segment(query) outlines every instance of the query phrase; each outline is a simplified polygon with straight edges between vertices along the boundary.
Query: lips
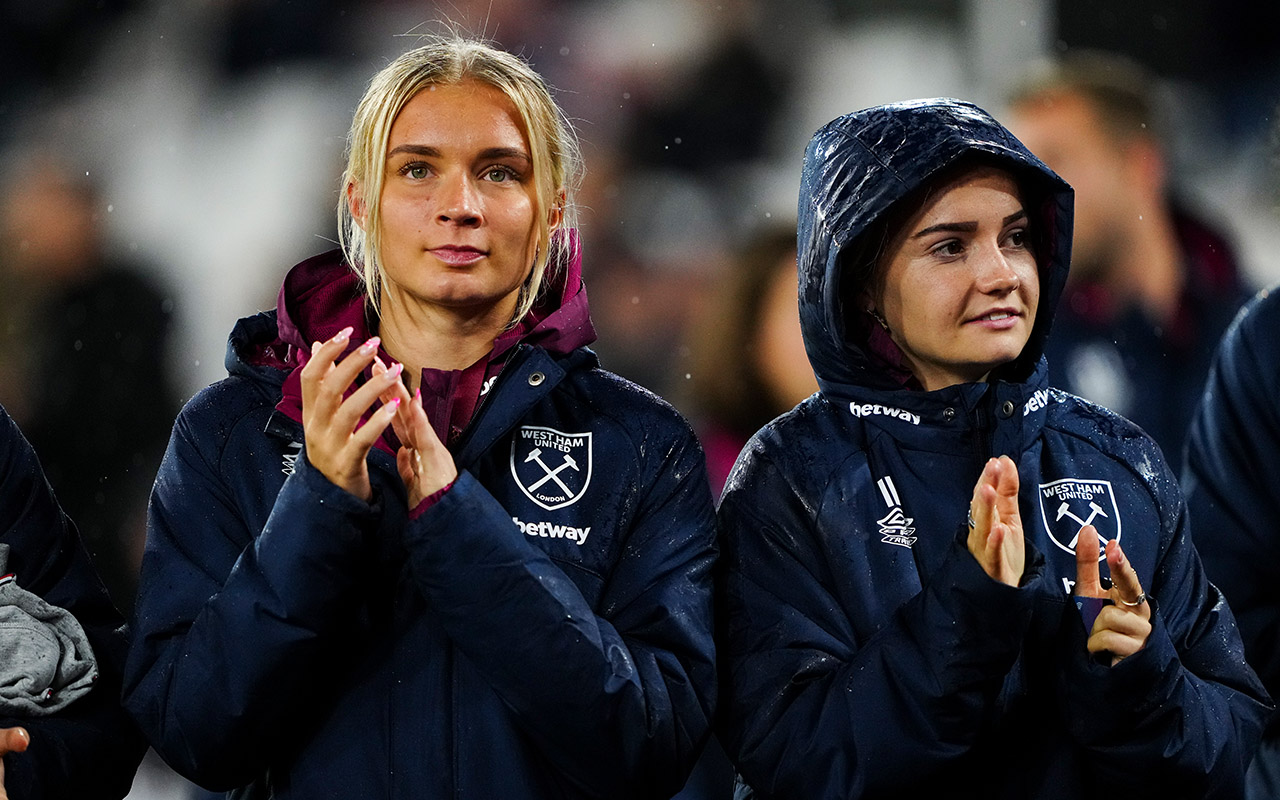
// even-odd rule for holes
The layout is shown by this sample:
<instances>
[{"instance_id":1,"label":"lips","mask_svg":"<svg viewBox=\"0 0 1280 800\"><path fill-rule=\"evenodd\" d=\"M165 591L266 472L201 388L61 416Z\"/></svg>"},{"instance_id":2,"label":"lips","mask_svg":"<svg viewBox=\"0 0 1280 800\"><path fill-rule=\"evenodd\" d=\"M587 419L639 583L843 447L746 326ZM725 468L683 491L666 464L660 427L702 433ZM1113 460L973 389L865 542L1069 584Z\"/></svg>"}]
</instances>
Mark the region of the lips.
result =
<instances>
[{"instance_id":1,"label":"lips","mask_svg":"<svg viewBox=\"0 0 1280 800\"><path fill-rule=\"evenodd\" d=\"M1015 308L999 308L990 310L982 314L969 319L968 323L999 329L1011 327L1024 315Z\"/></svg>"},{"instance_id":2,"label":"lips","mask_svg":"<svg viewBox=\"0 0 1280 800\"><path fill-rule=\"evenodd\" d=\"M452 266L465 266L475 263L488 255L483 251L473 247L456 245L446 245L430 249L430 252L447 265Z\"/></svg>"}]
</instances>

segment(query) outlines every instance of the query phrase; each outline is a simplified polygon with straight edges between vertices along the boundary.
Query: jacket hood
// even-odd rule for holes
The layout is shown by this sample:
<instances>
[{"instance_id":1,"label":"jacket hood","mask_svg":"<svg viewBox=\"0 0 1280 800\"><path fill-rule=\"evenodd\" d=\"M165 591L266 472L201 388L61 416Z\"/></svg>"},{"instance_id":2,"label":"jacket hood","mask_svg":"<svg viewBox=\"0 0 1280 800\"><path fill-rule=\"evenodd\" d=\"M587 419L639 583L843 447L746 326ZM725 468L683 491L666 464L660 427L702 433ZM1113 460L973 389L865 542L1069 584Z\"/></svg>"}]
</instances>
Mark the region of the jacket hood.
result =
<instances>
[{"instance_id":1,"label":"jacket hood","mask_svg":"<svg viewBox=\"0 0 1280 800\"><path fill-rule=\"evenodd\" d=\"M344 357L377 331L375 319L368 315L360 277L346 264L340 251L334 250L303 261L289 271L280 291L275 311L240 320L232 334L225 362L230 374L250 377L270 392L279 392L277 411L300 423L302 419L300 373L310 356L310 343L327 340L348 325L354 329ZM581 274L581 252L575 231L567 231L566 257L548 267L538 300L518 325L497 335L487 360L463 371L423 369L423 402L430 394L443 405L431 419L443 441L449 436L451 422L464 423L474 409L481 382L499 374L516 345L536 346L556 357L564 357L596 340ZM391 355L379 349L384 362L390 363ZM373 373L366 367L365 380Z\"/></svg>"},{"instance_id":2,"label":"jacket hood","mask_svg":"<svg viewBox=\"0 0 1280 800\"><path fill-rule=\"evenodd\" d=\"M291 269L280 290L277 305L277 320L280 340L305 361L312 341L325 341L347 326L353 326L352 347L357 346L377 328L366 319L363 287L357 273L346 264L339 250L333 250L302 262ZM581 251L576 231L567 231L569 256L558 263L548 264L539 298L522 322L496 338L494 356L499 356L516 343L539 345L553 354L562 355L594 341L596 336L590 317L585 288L582 278Z\"/></svg>"},{"instance_id":3,"label":"jacket hood","mask_svg":"<svg viewBox=\"0 0 1280 800\"><path fill-rule=\"evenodd\" d=\"M883 359L873 358L868 338L845 305L860 287L843 285L856 253L866 252L859 241L872 225L948 167L971 158L1010 170L1026 192L1040 272L1040 302L1030 338L1020 357L999 370L1000 378L1025 382L1036 370L1066 278L1070 259L1073 190L986 112L971 103L950 99L927 99L874 107L839 117L817 131L807 147L801 178L798 213L799 310L806 350L823 392L840 392L841 387L903 388Z\"/></svg>"}]
</instances>

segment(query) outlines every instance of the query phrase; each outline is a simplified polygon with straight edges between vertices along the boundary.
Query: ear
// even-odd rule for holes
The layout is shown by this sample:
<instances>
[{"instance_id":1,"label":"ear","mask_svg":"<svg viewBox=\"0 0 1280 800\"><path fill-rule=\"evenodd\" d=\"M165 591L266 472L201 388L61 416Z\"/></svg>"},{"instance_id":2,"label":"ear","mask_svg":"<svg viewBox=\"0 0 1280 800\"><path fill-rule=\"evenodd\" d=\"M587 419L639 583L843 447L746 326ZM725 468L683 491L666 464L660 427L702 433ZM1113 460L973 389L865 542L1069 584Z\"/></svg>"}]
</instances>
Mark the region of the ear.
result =
<instances>
[{"instance_id":1,"label":"ear","mask_svg":"<svg viewBox=\"0 0 1280 800\"><path fill-rule=\"evenodd\" d=\"M871 292L870 287L865 287L858 292L856 299L858 310L869 313L875 311L876 307L876 302Z\"/></svg>"},{"instance_id":2,"label":"ear","mask_svg":"<svg viewBox=\"0 0 1280 800\"><path fill-rule=\"evenodd\" d=\"M366 230L367 208L362 195L354 182L349 182L345 187L346 200L352 217L356 223L362 230Z\"/></svg>"},{"instance_id":3,"label":"ear","mask_svg":"<svg viewBox=\"0 0 1280 800\"><path fill-rule=\"evenodd\" d=\"M567 198L566 192L562 189L557 192L554 200L548 212L548 225L551 232L558 230L563 221L564 212L564 208Z\"/></svg>"}]
</instances>

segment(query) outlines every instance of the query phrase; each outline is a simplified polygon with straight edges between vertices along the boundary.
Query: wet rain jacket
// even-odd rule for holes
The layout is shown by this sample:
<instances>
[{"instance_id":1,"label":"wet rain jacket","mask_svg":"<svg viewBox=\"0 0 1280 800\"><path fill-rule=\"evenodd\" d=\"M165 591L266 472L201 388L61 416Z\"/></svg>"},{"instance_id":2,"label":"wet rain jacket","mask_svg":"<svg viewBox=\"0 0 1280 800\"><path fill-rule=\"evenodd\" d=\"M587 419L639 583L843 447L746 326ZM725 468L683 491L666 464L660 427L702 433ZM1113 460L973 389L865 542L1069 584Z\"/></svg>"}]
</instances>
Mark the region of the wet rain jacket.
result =
<instances>
[{"instance_id":1,"label":"wet rain jacket","mask_svg":"<svg viewBox=\"0 0 1280 800\"><path fill-rule=\"evenodd\" d=\"M0 540L8 549L5 571L24 589L73 614L82 627L92 649L99 674L91 690L54 714L36 716L28 714L0 716L0 728L24 726L31 736L27 751L4 756L3 784L12 800L35 798L80 798L94 800L125 797L146 747L142 737L121 706L118 694L128 637L123 618L113 606L74 525L59 507L34 451L7 412L0 407ZM4 652L7 668L25 652L20 648ZM7 674L7 690L16 688L20 681Z\"/></svg>"},{"instance_id":2,"label":"wet rain jacket","mask_svg":"<svg viewBox=\"0 0 1280 800\"><path fill-rule=\"evenodd\" d=\"M1189 432L1184 484L1197 547L1203 556L1206 572L1223 591L1238 619L1249 661L1273 695L1280 690L1280 424L1280 285L1264 290L1243 309L1222 340L1201 404ZM1265 786L1250 787L1251 797L1274 797L1280 790L1280 720L1273 718L1258 757L1266 762L1249 780L1266 781Z\"/></svg>"},{"instance_id":3,"label":"wet rain jacket","mask_svg":"<svg viewBox=\"0 0 1280 800\"><path fill-rule=\"evenodd\" d=\"M297 300L282 295L281 310L242 320L231 337L228 378L201 392L183 409L154 490L125 697L155 748L181 774L219 791L253 783L251 795L277 798L559 798L668 796L680 787L707 735L714 694L710 571L714 558L714 517L701 452L686 422L656 396L599 368L594 354L580 345L558 354L528 343L517 345L452 451L460 472L454 485L412 520L392 453L374 448L368 460L375 497L369 505L329 483L305 458L301 425L276 409L288 371L271 360L281 347L278 320ZM576 259L561 308L550 312L587 317ZM337 282L350 271L333 255L321 258Z\"/></svg>"},{"instance_id":4,"label":"wet rain jacket","mask_svg":"<svg viewBox=\"0 0 1280 800\"><path fill-rule=\"evenodd\" d=\"M747 783L763 798L975 797L1035 798L1233 796L1269 702L1243 657L1235 622L1217 590L1206 580L1189 539L1183 499L1155 444L1137 428L1114 414L1047 386L1041 352L1069 262L1072 191L979 108L956 101L921 101L847 115L820 129L807 150L799 206L799 287L802 330L822 391L757 433L736 464L721 502L721 737ZM961 158L985 158L1015 173L1024 189L1042 271L1039 312L1024 354L982 382L927 392L902 388L855 334L842 301L859 288L841 285L860 234L897 201ZM1121 542L1153 602L1152 632L1143 650L1112 668L1088 657L1085 629L1070 592L1076 575L1074 536L1084 521ZM1014 589L989 578L965 547L966 510L984 461L1002 453L1014 458L1020 474L1020 510L1029 550L1022 585Z\"/></svg>"}]
</instances>

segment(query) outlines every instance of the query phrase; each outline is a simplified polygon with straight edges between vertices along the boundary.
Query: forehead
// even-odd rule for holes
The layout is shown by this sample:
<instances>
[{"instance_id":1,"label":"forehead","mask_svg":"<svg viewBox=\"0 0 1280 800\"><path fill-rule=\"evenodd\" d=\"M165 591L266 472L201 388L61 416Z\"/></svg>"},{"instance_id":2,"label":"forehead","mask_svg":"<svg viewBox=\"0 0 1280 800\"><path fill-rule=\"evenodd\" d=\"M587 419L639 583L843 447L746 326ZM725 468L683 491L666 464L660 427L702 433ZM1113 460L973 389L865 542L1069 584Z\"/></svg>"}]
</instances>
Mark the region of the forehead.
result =
<instances>
[{"instance_id":1,"label":"forehead","mask_svg":"<svg viewBox=\"0 0 1280 800\"><path fill-rule=\"evenodd\" d=\"M1018 183L1010 172L997 167L983 165L969 168L944 180L933 189L924 200L913 219L915 223L936 221L940 217L964 215L966 219L954 221L976 221L988 214L1003 217L1022 206L1022 192Z\"/></svg>"},{"instance_id":2,"label":"forehead","mask_svg":"<svg viewBox=\"0 0 1280 800\"><path fill-rule=\"evenodd\" d=\"M498 147L528 151L528 140L520 114L511 98L498 88L483 82L468 80L454 84L432 84L420 90L405 103L392 124L388 143L389 149L404 144L417 144L435 147L446 145L484 149Z\"/></svg>"}]
</instances>

